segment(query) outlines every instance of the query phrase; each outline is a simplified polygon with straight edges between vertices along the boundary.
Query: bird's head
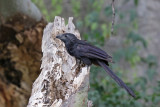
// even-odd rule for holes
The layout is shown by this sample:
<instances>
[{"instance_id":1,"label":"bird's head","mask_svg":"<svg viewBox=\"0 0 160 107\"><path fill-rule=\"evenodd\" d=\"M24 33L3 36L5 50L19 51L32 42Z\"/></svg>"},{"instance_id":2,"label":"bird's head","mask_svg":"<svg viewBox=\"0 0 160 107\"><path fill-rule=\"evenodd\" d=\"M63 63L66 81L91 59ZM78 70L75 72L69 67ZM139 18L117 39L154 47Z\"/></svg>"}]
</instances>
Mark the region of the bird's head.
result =
<instances>
[{"instance_id":1,"label":"bird's head","mask_svg":"<svg viewBox=\"0 0 160 107\"><path fill-rule=\"evenodd\" d=\"M64 43L71 42L75 42L73 41L77 40L77 38L74 34L68 33L63 33L65 34L57 35L56 38L57 38L64 42Z\"/></svg>"}]
</instances>

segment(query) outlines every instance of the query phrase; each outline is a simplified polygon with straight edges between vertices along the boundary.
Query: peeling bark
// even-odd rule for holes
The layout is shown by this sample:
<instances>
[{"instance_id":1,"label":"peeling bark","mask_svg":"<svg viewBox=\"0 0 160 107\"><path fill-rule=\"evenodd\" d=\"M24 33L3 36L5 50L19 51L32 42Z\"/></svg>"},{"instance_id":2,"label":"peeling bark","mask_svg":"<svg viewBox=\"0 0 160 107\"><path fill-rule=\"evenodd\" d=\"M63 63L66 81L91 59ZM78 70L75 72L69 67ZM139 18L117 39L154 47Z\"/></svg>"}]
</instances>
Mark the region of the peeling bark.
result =
<instances>
[{"instance_id":1,"label":"peeling bark","mask_svg":"<svg viewBox=\"0 0 160 107\"><path fill-rule=\"evenodd\" d=\"M30 96L32 83L33 83L39 74L40 72L40 65L41 61L40 60L42 56L41 47L40 49L41 44L44 26L46 25L46 21L44 21L40 12L36 6L30 1L32 0L0 0L0 107L26 107Z\"/></svg>"},{"instance_id":2,"label":"peeling bark","mask_svg":"<svg viewBox=\"0 0 160 107\"><path fill-rule=\"evenodd\" d=\"M6 24L8 25L1 25L0 28L0 107L25 107L27 104L28 100L30 96L32 83L33 83L39 74L40 72L40 60L42 56L42 53L40 48L42 39L43 32L44 26L47 24L43 21L41 22L37 22L37 24L27 29L24 29L27 27L23 27L22 31L18 29L18 24L16 30L12 27L16 27L11 23ZM23 23L24 26L27 26L25 25L27 24ZM17 23L19 22L17 19Z\"/></svg>"},{"instance_id":3,"label":"peeling bark","mask_svg":"<svg viewBox=\"0 0 160 107\"><path fill-rule=\"evenodd\" d=\"M63 43L60 40L56 39L56 35L63 33L71 33L75 34L80 40L80 35L78 31L76 30L74 25L72 22L73 18L71 17L70 17L67 25L65 25L65 22L63 18L56 16L54 22L47 25L44 31L42 41L42 50L43 54L41 68L42 70L39 76L33 84L32 93L27 107L37 107L35 106L42 107L84 107L91 106L91 105L90 101L88 104L88 100L89 78L89 73L90 67L86 66L85 65L80 63L76 63L76 59L68 54Z\"/></svg>"}]
</instances>

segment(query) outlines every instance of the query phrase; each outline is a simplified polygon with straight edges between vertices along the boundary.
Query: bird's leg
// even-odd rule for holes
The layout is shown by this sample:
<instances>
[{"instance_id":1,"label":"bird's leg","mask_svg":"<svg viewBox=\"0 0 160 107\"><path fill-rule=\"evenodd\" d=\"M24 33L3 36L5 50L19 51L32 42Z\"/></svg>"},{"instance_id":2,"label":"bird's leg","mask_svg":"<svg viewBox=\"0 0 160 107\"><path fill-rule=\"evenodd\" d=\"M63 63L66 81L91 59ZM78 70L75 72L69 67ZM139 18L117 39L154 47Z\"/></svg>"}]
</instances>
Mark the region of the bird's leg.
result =
<instances>
[{"instance_id":1,"label":"bird's leg","mask_svg":"<svg viewBox=\"0 0 160 107\"><path fill-rule=\"evenodd\" d=\"M82 63L84 62L80 60L80 66L85 67L86 64Z\"/></svg>"}]
</instances>

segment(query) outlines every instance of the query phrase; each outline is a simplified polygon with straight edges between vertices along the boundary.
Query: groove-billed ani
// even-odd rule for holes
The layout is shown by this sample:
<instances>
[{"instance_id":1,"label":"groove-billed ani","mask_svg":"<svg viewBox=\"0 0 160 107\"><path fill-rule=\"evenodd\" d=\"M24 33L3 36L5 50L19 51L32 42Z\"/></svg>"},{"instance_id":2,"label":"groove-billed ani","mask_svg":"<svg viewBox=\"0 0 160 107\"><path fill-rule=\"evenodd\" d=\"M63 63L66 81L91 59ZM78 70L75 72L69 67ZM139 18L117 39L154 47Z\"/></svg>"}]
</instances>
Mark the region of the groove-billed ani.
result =
<instances>
[{"instance_id":1,"label":"groove-billed ani","mask_svg":"<svg viewBox=\"0 0 160 107\"><path fill-rule=\"evenodd\" d=\"M96 65L98 65L104 68L107 73L123 88L133 97L135 97L135 95L133 91L128 87L127 86L120 78L116 76L108 66L110 65L107 63L112 62L112 57L110 56L105 52L99 48L96 47L82 40L77 39L75 35L70 33L64 33L64 34L56 36L56 38L57 38L64 42L65 44L66 49L68 53L72 56L73 56L82 61L83 61L83 63L87 65L91 65L92 63Z\"/></svg>"}]
</instances>

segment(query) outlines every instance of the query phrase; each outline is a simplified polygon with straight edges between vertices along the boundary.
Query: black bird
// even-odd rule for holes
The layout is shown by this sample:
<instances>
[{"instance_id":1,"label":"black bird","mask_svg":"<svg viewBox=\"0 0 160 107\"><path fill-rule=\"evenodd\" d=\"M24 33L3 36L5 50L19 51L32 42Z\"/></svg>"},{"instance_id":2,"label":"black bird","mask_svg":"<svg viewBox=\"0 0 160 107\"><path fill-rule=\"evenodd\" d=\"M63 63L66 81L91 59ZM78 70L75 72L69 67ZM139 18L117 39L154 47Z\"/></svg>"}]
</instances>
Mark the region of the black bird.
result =
<instances>
[{"instance_id":1,"label":"black bird","mask_svg":"<svg viewBox=\"0 0 160 107\"><path fill-rule=\"evenodd\" d=\"M85 41L77 39L77 38L74 34L68 33L64 33L64 34L56 36L56 38L57 38L64 42L67 52L72 56L73 56L78 59L82 61L85 64L89 66L89 65L93 64L98 65L104 68L105 70L108 74L109 75L118 83L118 85L125 89L132 97L136 97L134 93L120 78L116 76L108 66L109 66L109 62L112 62L112 57L110 56L104 51L99 48L92 45L91 45Z\"/></svg>"}]
</instances>

